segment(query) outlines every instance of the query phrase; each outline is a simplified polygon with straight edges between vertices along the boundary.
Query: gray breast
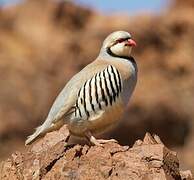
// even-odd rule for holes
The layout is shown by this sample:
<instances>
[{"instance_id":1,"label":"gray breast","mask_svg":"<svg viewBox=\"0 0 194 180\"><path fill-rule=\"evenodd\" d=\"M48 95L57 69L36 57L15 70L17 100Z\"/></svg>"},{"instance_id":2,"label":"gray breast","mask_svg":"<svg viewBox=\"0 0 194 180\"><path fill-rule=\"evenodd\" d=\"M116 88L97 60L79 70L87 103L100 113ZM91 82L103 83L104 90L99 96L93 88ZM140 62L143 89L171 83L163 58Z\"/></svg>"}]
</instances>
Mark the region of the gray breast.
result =
<instances>
[{"instance_id":1,"label":"gray breast","mask_svg":"<svg viewBox=\"0 0 194 180\"><path fill-rule=\"evenodd\" d=\"M126 79L123 83L123 92L121 97L122 97L124 103L127 105L132 94L135 88L137 82L138 70L137 65L133 57L129 57L126 61L126 62L129 66L131 70L131 74L128 79Z\"/></svg>"}]
</instances>

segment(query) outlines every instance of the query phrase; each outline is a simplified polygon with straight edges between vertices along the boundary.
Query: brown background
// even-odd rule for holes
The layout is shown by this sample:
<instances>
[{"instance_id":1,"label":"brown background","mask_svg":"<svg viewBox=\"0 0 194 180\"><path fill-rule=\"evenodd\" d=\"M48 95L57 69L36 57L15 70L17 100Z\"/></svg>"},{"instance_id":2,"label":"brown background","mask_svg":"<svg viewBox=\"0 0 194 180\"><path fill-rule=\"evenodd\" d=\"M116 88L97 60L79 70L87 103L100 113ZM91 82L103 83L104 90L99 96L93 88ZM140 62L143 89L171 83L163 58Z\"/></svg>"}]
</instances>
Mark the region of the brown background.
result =
<instances>
[{"instance_id":1,"label":"brown background","mask_svg":"<svg viewBox=\"0 0 194 180\"><path fill-rule=\"evenodd\" d=\"M30 134L36 126L43 122L53 101L70 77L77 72L96 57L99 51L103 39L111 32L117 30L124 30L129 31L137 42L138 46L133 52L133 55L137 61L139 69L139 78L136 90L134 94L124 121L112 136L119 140L120 144L133 144L135 139L142 138L146 131L158 134L166 145L177 151L184 169L194 169L194 65L194 4L192 0L188 1L177 0L164 12L157 16L151 15L140 15L132 17L121 15L105 16L85 8L76 6L70 3L57 3L47 0L29 0L19 5L0 9L0 159L6 159L14 150L23 150L25 137Z\"/></svg>"}]
</instances>

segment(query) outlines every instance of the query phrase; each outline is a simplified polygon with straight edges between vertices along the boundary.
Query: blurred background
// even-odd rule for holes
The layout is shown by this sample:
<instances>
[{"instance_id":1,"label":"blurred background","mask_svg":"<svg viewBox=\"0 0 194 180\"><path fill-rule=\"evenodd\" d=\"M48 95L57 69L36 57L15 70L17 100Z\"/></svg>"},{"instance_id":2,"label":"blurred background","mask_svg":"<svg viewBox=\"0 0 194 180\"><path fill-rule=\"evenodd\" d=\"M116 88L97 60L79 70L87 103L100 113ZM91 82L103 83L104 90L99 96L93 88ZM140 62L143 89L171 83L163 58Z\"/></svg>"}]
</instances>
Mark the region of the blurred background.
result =
<instances>
[{"instance_id":1,"label":"blurred background","mask_svg":"<svg viewBox=\"0 0 194 180\"><path fill-rule=\"evenodd\" d=\"M166 145L177 152L183 169L194 169L194 45L194 0L184 0L139 0L135 1L123 0L113 0L109 1L97 0L90 1L86 0L63 1L57 0L0 0L0 160L6 159L13 151L24 149L24 141L27 135L31 134L36 126L43 122L56 96L72 76L97 56L103 40L110 32L117 30L124 30L129 31L137 42L138 47L134 49L133 54L139 66L139 77L137 87L128 108L125 120L111 136L119 140L121 144L127 144L132 145L136 139L143 137L146 131L158 134Z\"/></svg>"}]
</instances>

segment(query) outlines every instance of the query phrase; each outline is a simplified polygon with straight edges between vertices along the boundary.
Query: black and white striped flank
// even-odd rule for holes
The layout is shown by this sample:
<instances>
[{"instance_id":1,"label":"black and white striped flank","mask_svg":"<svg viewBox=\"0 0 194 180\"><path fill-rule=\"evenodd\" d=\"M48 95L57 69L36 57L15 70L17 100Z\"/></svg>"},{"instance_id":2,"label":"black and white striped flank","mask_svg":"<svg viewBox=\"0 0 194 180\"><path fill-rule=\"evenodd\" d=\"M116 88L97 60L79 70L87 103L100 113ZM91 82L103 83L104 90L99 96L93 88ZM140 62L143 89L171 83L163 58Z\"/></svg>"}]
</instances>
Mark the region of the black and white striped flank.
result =
<instances>
[{"instance_id":1,"label":"black and white striped flank","mask_svg":"<svg viewBox=\"0 0 194 180\"><path fill-rule=\"evenodd\" d=\"M122 86L122 81L121 76L119 72L114 66L110 65L102 71L98 73L90 79L86 81L84 85L79 89L78 96L75 106L75 115L74 113L75 118L82 119L87 119L92 115L99 111L100 110L104 110L106 107L111 106L115 103L118 97L119 97L123 87Z\"/></svg>"}]
</instances>

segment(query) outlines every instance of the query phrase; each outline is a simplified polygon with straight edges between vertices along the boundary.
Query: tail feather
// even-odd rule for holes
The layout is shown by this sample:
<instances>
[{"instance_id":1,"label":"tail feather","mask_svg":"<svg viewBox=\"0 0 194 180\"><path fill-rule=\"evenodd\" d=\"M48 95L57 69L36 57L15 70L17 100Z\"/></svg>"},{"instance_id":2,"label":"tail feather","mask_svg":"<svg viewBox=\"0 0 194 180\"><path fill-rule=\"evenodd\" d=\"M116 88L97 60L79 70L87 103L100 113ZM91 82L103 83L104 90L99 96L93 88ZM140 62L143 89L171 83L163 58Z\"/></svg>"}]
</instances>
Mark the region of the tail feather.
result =
<instances>
[{"instance_id":1,"label":"tail feather","mask_svg":"<svg viewBox=\"0 0 194 180\"><path fill-rule=\"evenodd\" d=\"M44 134L44 128L42 124L41 126L37 127L35 131L32 135L28 136L26 142L25 140L25 145L26 145L30 144L34 141L39 137Z\"/></svg>"},{"instance_id":2,"label":"tail feather","mask_svg":"<svg viewBox=\"0 0 194 180\"><path fill-rule=\"evenodd\" d=\"M47 133L48 132L50 132L58 129L62 126L64 125L65 121L61 120L59 121L54 124L49 122L50 121L44 121L46 122L41 125L42 126L37 127L35 131L32 135L28 136L26 142L25 140L25 145L28 145L35 141L37 139L41 137Z\"/></svg>"}]
</instances>

